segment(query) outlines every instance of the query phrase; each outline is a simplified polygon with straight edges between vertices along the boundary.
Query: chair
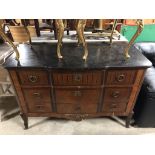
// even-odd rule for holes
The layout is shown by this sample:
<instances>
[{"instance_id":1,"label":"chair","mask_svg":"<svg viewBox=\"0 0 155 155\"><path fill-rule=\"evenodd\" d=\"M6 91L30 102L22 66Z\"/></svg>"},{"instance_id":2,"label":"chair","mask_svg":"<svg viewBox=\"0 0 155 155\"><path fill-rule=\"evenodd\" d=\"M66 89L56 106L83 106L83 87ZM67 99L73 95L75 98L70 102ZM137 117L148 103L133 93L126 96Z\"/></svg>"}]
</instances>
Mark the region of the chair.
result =
<instances>
[{"instance_id":1,"label":"chair","mask_svg":"<svg viewBox=\"0 0 155 155\"><path fill-rule=\"evenodd\" d=\"M29 31L27 27L23 26L8 26L12 36L14 42L23 43L27 43L28 41L31 45L31 36Z\"/></svg>"}]
</instances>

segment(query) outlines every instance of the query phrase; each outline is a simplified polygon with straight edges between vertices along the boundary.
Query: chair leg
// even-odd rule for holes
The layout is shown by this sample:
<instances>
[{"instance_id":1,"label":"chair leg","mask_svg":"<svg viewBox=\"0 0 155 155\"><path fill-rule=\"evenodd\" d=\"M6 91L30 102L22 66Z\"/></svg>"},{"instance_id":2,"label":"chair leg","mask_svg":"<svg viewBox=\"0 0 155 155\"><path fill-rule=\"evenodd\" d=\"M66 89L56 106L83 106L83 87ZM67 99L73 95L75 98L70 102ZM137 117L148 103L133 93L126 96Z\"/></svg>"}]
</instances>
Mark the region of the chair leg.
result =
<instances>
[{"instance_id":1,"label":"chair leg","mask_svg":"<svg viewBox=\"0 0 155 155\"><path fill-rule=\"evenodd\" d=\"M40 32L39 23L38 19L34 19L34 22L36 30L37 37L40 37Z\"/></svg>"}]
</instances>

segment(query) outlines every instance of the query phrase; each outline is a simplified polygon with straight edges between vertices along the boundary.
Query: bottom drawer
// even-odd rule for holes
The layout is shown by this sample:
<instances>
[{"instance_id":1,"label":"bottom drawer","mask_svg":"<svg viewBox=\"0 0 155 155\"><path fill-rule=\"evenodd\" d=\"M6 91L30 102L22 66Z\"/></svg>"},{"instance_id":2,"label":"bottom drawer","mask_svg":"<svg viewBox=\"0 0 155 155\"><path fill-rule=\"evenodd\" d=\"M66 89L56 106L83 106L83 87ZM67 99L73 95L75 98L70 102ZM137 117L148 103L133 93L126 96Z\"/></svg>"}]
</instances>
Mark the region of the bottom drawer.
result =
<instances>
[{"instance_id":1,"label":"bottom drawer","mask_svg":"<svg viewBox=\"0 0 155 155\"><path fill-rule=\"evenodd\" d=\"M81 105L79 104L64 103L58 103L57 106L57 112L60 113L69 113L67 114L71 113L75 114L73 113L88 113L86 114L92 113L96 113L97 111L97 104L86 104L82 103Z\"/></svg>"},{"instance_id":2,"label":"bottom drawer","mask_svg":"<svg viewBox=\"0 0 155 155\"><path fill-rule=\"evenodd\" d=\"M51 103L38 103L40 104L36 103L31 104L33 103L29 104L28 102L28 108L29 112L39 113L52 112Z\"/></svg>"},{"instance_id":3,"label":"bottom drawer","mask_svg":"<svg viewBox=\"0 0 155 155\"><path fill-rule=\"evenodd\" d=\"M125 112L127 107L127 103L123 102L115 103L116 102L112 103L103 103L103 106L102 111L105 112Z\"/></svg>"}]
</instances>

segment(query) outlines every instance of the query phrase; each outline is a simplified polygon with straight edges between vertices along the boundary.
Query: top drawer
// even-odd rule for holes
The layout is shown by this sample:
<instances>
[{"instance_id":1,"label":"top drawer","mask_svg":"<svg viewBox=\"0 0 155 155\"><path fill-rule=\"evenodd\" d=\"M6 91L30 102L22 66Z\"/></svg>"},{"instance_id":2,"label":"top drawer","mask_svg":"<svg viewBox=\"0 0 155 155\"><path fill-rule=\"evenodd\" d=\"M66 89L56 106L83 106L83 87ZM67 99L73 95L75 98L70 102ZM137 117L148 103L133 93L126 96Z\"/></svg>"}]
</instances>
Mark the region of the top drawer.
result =
<instances>
[{"instance_id":1,"label":"top drawer","mask_svg":"<svg viewBox=\"0 0 155 155\"><path fill-rule=\"evenodd\" d=\"M46 71L40 70L22 70L18 71L18 73L21 84L26 85L44 85L48 84L48 75Z\"/></svg>"},{"instance_id":2,"label":"top drawer","mask_svg":"<svg viewBox=\"0 0 155 155\"><path fill-rule=\"evenodd\" d=\"M53 81L54 85L62 85L60 86L65 85L101 85L102 83L102 72L100 71L93 71L77 72L68 72L64 71L66 72L55 72L51 75L53 76Z\"/></svg>"},{"instance_id":3,"label":"top drawer","mask_svg":"<svg viewBox=\"0 0 155 155\"><path fill-rule=\"evenodd\" d=\"M107 70L106 85L132 85L134 83L136 76L137 70L109 70L108 72Z\"/></svg>"}]
</instances>

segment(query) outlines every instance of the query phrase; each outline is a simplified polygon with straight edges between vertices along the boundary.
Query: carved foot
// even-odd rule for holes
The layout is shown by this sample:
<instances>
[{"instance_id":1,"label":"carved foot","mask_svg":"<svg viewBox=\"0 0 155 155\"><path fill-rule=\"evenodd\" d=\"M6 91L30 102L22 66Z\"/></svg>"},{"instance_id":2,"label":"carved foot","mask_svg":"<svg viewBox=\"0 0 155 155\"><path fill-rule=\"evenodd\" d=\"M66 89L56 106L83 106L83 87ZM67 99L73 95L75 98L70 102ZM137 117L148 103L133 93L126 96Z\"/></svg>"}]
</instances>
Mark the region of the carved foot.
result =
<instances>
[{"instance_id":1,"label":"carved foot","mask_svg":"<svg viewBox=\"0 0 155 155\"><path fill-rule=\"evenodd\" d=\"M129 128L130 124L130 122L134 113L133 111L127 116L126 121L126 128Z\"/></svg>"},{"instance_id":2,"label":"carved foot","mask_svg":"<svg viewBox=\"0 0 155 155\"><path fill-rule=\"evenodd\" d=\"M128 51L125 55L125 56L127 59L130 58L130 54L129 56Z\"/></svg>"},{"instance_id":3,"label":"carved foot","mask_svg":"<svg viewBox=\"0 0 155 155\"><path fill-rule=\"evenodd\" d=\"M88 51L86 51L83 57L84 61L85 59L85 62L88 56Z\"/></svg>"},{"instance_id":4,"label":"carved foot","mask_svg":"<svg viewBox=\"0 0 155 155\"><path fill-rule=\"evenodd\" d=\"M28 116L27 118L26 114L23 113L21 114L20 115L24 122L24 125L25 129L24 127L25 130L28 129Z\"/></svg>"}]
</instances>

